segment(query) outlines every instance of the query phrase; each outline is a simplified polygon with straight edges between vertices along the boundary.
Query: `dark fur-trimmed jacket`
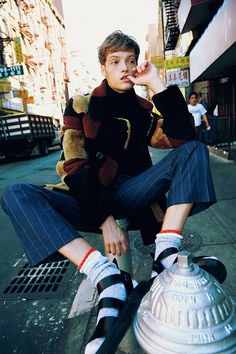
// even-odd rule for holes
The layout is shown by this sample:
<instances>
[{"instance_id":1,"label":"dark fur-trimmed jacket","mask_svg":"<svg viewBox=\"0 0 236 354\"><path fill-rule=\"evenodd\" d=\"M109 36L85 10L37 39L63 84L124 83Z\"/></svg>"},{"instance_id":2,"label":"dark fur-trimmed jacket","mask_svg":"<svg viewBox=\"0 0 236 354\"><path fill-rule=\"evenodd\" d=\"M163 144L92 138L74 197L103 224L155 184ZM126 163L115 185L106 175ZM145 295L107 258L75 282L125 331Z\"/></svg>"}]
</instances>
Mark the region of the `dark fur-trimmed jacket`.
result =
<instances>
[{"instance_id":1,"label":"dark fur-trimmed jacket","mask_svg":"<svg viewBox=\"0 0 236 354\"><path fill-rule=\"evenodd\" d=\"M138 96L132 91L130 98L137 107L137 117L140 121L137 136L135 136L137 128L130 117L122 116L110 116L109 111L109 92L106 80L89 95L85 96L78 95L70 99L64 113L64 123L62 131L63 157L57 164L56 169L62 180L64 188L69 190L72 195L79 199L87 212L98 224L102 223L109 214L115 213L113 197L110 188L118 173L125 173L131 175L136 175L152 165L148 149L149 145L158 148L169 148L176 147L187 141L195 139L195 130L183 96L177 86L171 86L164 91L153 96L153 101L161 116L152 112L153 107L152 103ZM129 159L129 150L136 152L135 159ZM165 203L160 201L163 210ZM124 163L126 157L128 163Z\"/></svg>"}]
</instances>

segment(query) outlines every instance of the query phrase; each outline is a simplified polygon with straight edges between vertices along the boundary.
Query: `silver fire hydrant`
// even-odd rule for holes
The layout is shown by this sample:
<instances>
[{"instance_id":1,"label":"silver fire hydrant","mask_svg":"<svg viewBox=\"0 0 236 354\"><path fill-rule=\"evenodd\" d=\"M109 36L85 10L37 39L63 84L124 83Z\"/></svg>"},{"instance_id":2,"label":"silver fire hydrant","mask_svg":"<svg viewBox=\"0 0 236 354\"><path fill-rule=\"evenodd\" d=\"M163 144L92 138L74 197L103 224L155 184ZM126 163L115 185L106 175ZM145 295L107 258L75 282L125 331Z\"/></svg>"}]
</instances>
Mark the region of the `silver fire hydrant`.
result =
<instances>
[{"instance_id":1,"label":"silver fire hydrant","mask_svg":"<svg viewBox=\"0 0 236 354\"><path fill-rule=\"evenodd\" d=\"M165 271L156 277L149 292L144 296L137 313L134 322L134 330L137 340L144 351L150 354L214 354L219 353L236 354L236 304L223 289L216 279L197 265L192 263L192 258L189 252L184 251L179 253L178 260L170 269Z\"/></svg>"}]
</instances>

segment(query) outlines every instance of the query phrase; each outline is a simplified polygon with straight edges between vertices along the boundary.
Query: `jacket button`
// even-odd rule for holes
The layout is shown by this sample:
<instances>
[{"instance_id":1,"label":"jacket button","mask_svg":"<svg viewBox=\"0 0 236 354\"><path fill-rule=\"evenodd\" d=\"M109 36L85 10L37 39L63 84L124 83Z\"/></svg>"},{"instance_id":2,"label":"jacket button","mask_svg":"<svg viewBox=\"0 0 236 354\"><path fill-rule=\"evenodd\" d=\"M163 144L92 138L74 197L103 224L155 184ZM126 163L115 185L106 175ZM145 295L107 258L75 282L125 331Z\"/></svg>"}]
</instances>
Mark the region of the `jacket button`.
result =
<instances>
[{"instance_id":1,"label":"jacket button","mask_svg":"<svg viewBox=\"0 0 236 354\"><path fill-rule=\"evenodd\" d=\"M97 152L95 156L96 156L96 158L100 160L101 159L102 159L104 155L100 152Z\"/></svg>"}]
</instances>

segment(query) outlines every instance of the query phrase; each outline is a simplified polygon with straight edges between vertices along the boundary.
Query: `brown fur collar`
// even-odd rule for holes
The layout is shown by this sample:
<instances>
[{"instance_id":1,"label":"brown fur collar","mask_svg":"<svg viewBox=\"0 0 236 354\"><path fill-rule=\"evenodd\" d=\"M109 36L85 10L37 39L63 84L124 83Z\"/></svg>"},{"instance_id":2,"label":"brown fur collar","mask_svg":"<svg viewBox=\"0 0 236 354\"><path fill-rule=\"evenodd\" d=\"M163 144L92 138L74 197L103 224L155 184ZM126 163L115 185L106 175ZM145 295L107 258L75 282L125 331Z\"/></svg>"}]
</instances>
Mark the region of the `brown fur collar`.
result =
<instances>
[{"instance_id":1,"label":"brown fur collar","mask_svg":"<svg viewBox=\"0 0 236 354\"><path fill-rule=\"evenodd\" d=\"M107 97L107 81L105 78L100 85L94 89L92 93L92 98L93 96L102 97ZM149 101L137 95L136 95L138 99L140 106L148 111L151 111L153 108L153 104Z\"/></svg>"},{"instance_id":2,"label":"brown fur collar","mask_svg":"<svg viewBox=\"0 0 236 354\"><path fill-rule=\"evenodd\" d=\"M98 104L104 107L105 108L107 101L107 82L105 78L99 86L94 89L92 93L86 96L80 95L75 95L73 101L73 107L74 109L78 114L82 112L86 114L90 110L91 106L93 103L93 98L98 97L103 98L98 102L96 99L96 104ZM153 107L153 104L149 101L137 95L136 95L140 106L147 111L152 111Z\"/></svg>"}]
</instances>

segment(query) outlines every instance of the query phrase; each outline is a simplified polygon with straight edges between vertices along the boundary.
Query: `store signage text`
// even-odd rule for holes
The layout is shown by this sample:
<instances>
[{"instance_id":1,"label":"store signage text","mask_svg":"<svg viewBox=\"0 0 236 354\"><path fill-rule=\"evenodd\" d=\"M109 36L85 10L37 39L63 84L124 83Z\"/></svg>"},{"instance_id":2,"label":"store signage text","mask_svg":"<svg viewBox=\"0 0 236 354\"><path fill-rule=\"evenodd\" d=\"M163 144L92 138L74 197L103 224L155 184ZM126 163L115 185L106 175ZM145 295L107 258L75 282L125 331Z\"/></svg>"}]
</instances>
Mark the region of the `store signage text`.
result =
<instances>
[{"instance_id":1,"label":"store signage text","mask_svg":"<svg viewBox=\"0 0 236 354\"><path fill-rule=\"evenodd\" d=\"M4 81L0 81L0 93L7 93L11 91L12 89L11 83L9 82Z\"/></svg>"},{"instance_id":2,"label":"store signage text","mask_svg":"<svg viewBox=\"0 0 236 354\"><path fill-rule=\"evenodd\" d=\"M0 66L0 79L3 78L11 77L12 76L23 75L24 73L23 66L21 65L17 65L8 67L4 66Z\"/></svg>"},{"instance_id":3,"label":"store signage text","mask_svg":"<svg viewBox=\"0 0 236 354\"><path fill-rule=\"evenodd\" d=\"M167 71L166 73L166 77L167 85L176 85L180 87L185 87L189 86L189 70L187 69L184 69L180 70L175 70Z\"/></svg>"},{"instance_id":4,"label":"store signage text","mask_svg":"<svg viewBox=\"0 0 236 354\"><path fill-rule=\"evenodd\" d=\"M152 63L158 68L167 70L176 69L188 68L189 66L189 56L184 56L186 57L175 57L171 59L167 59L156 57L151 58Z\"/></svg>"},{"instance_id":5,"label":"store signage text","mask_svg":"<svg viewBox=\"0 0 236 354\"><path fill-rule=\"evenodd\" d=\"M14 45L16 58L16 62L20 64L21 63L23 62L23 56L21 44L21 40L20 37L15 37L14 40Z\"/></svg>"}]
</instances>

